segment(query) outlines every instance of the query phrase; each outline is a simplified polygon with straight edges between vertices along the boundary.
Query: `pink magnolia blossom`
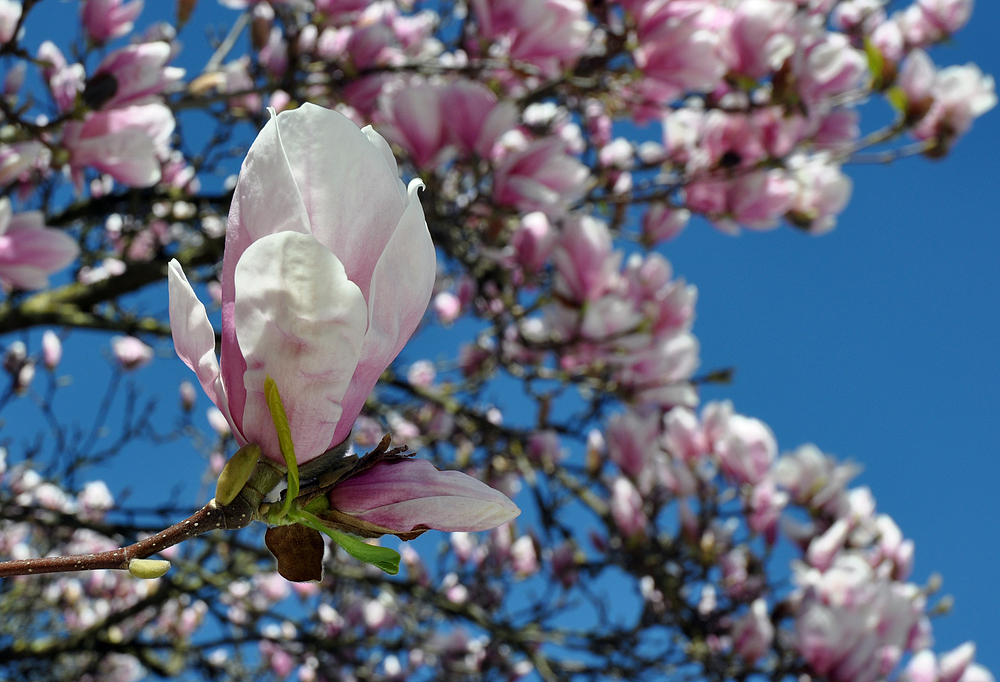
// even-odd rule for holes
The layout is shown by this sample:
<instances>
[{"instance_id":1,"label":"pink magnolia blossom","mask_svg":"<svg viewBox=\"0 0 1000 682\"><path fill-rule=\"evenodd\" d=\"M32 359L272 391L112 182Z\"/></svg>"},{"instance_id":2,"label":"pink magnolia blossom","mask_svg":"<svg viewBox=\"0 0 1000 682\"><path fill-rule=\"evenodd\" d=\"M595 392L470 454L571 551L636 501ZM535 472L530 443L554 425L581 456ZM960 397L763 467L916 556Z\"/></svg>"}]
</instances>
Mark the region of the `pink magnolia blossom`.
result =
<instances>
[{"instance_id":1,"label":"pink magnolia blossom","mask_svg":"<svg viewBox=\"0 0 1000 682\"><path fill-rule=\"evenodd\" d=\"M130 336L116 336L111 340L113 354L123 370L130 371L143 367L150 362L153 357L153 349L137 338Z\"/></svg>"},{"instance_id":2,"label":"pink magnolia blossom","mask_svg":"<svg viewBox=\"0 0 1000 682\"><path fill-rule=\"evenodd\" d=\"M274 116L255 141L245 159L230 211L222 278L223 312L221 370L214 353L214 331L177 261L170 264L170 315L177 354L196 372L205 391L228 419L238 443L258 443L266 455L280 461L282 457L264 395L265 375L273 378L281 392L299 462L309 461L345 440L376 381L415 330L429 302L435 278L436 258L417 195L421 182L414 179L407 188L399 179L396 163L385 140L369 127L361 130L342 115L311 104Z\"/></svg>"},{"instance_id":3,"label":"pink magnolia blossom","mask_svg":"<svg viewBox=\"0 0 1000 682\"><path fill-rule=\"evenodd\" d=\"M479 25L479 34L496 47L503 46L513 59L530 63L540 68L544 76L555 76L561 67L571 64L586 50L593 26L587 19L587 6L580 0L472 0L471 4Z\"/></svg>"},{"instance_id":4,"label":"pink magnolia blossom","mask_svg":"<svg viewBox=\"0 0 1000 682\"><path fill-rule=\"evenodd\" d=\"M174 129L175 123L171 110L161 103L146 103L115 109L90 113L83 122L71 121L66 125L62 144L70 151L70 167L79 178L85 167L92 167L131 187L150 187L161 180L161 166L160 157L166 154L170 137Z\"/></svg>"},{"instance_id":5,"label":"pink magnolia blossom","mask_svg":"<svg viewBox=\"0 0 1000 682\"><path fill-rule=\"evenodd\" d=\"M45 288L48 284L48 276L63 269L75 260L80 251L76 240L59 230L49 228L44 225L42 213L36 211L13 214L9 199L5 197L0 200L0 281L7 286L33 290Z\"/></svg>"},{"instance_id":6,"label":"pink magnolia blossom","mask_svg":"<svg viewBox=\"0 0 1000 682\"><path fill-rule=\"evenodd\" d=\"M445 85L431 84L415 79L405 85L387 88L379 102L387 138L405 149L416 166L425 167L438 162L446 149L464 156L475 154L484 158L490 158L498 138L514 126L518 114L516 106L511 102L498 103L497 97L485 86L476 82L460 79Z\"/></svg>"},{"instance_id":7,"label":"pink magnolia blossom","mask_svg":"<svg viewBox=\"0 0 1000 682\"><path fill-rule=\"evenodd\" d=\"M552 252L557 236L548 219L544 213L535 211L524 215L521 219L519 228L515 231L511 238L511 245L514 250L514 259L524 272L531 274L538 274L547 262Z\"/></svg>"},{"instance_id":8,"label":"pink magnolia blossom","mask_svg":"<svg viewBox=\"0 0 1000 682\"><path fill-rule=\"evenodd\" d=\"M179 395L182 408L185 412L190 412L193 408L196 402L197 396L195 386L190 382L185 380L180 383L179 388ZM221 466L218 470L221 471Z\"/></svg>"},{"instance_id":9,"label":"pink magnolia blossom","mask_svg":"<svg viewBox=\"0 0 1000 682\"><path fill-rule=\"evenodd\" d=\"M444 121L444 113L441 106L440 88L421 81L416 80L383 97L381 105L383 115L387 122L385 129L386 137L406 150L413 163L419 168L425 168L433 164L448 143L448 135ZM451 115L449 111L448 116L450 121Z\"/></svg>"},{"instance_id":10,"label":"pink magnolia blossom","mask_svg":"<svg viewBox=\"0 0 1000 682\"><path fill-rule=\"evenodd\" d=\"M761 482L755 485L747 503L747 521L749 526L754 532L762 534L769 545L773 545L777 541L778 526L782 512L787 504L789 497L788 492L778 491L773 479L767 478Z\"/></svg>"},{"instance_id":11,"label":"pink magnolia blossom","mask_svg":"<svg viewBox=\"0 0 1000 682\"><path fill-rule=\"evenodd\" d=\"M892 18L894 23L898 25L907 45L919 48L926 47L947 37L965 25L971 14L973 0L919 0L919 1L894 14Z\"/></svg>"},{"instance_id":12,"label":"pink magnolia blossom","mask_svg":"<svg viewBox=\"0 0 1000 682\"><path fill-rule=\"evenodd\" d=\"M0 186L4 186L19 179L45 157L46 149L41 142L30 140L0 147Z\"/></svg>"},{"instance_id":13,"label":"pink magnolia blossom","mask_svg":"<svg viewBox=\"0 0 1000 682\"><path fill-rule=\"evenodd\" d=\"M631 411L621 414L617 414L609 418L606 428L606 435L609 458L617 464L624 474L634 481L639 481L641 473L652 465L654 457L659 450L658 441L660 419L656 411L644 416Z\"/></svg>"},{"instance_id":14,"label":"pink magnolia blossom","mask_svg":"<svg viewBox=\"0 0 1000 682\"><path fill-rule=\"evenodd\" d=\"M972 642L966 642L950 652L941 655L939 660L940 682L958 682L966 673L974 659L976 651L976 645Z\"/></svg>"},{"instance_id":15,"label":"pink magnolia blossom","mask_svg":"<svg viewBox=\"0 0 1000 682\"><path fill-rule=\"evenodd\" d=\"M973 120L990 110L997 104L994 78L984 75L975 64L963 66L953 66L940 70L936 75L930 91L933 102L927 114L915 127L914 134L918 139L934 139L942 149L946 150L971 127Z\"/></svg>"},{"instance_id":16,"label":"pink magnolia blossom","mask_svg":"<svg viewBox=\"0 0 1000 682\"><path fill-rule=\"evenodd\" d=\"M773 434L768 426L759 420L739 415L732 415L727 420L722 434L715 440L713 447L724 473L739 484L747 483L755 485L764 480L776 455L777 445Z\"/></svg>"},{"instance_id":17,"label":"pink magnolia blossom","mask_svg":"<svg viewBox=\"0 0 1000 682\"><path fill-rule=\"evenodd\" d=\"M737 58L735 70L739 73L755 78L759 78L780 68L786 59L794 53L795 45L791 32L793 20L797 10L796 4L790 0L742 0L734 12L732 28L732 39Z\"/></svg>"},{"instance_id":18,"label":"pink magnolia blossom","mask_svg":"<svg viewBox=\"0 0 1000 682\"><path fill-rule=\"evenodd\" d=\"M557 294L574 303L581 304L590 301L597 301L612 289L619 280L619 269L623 254L613 250L610 231L604 222L587 215L575 215L564 228L558 239L552 258L557 274L554 289Z\"/></svg>"},{"instance_id":19,"label":"pink magnolia blossom","mask_svg":"<svg viewBox=\"0 0 1000 682\"><path fill-rule=\"evenodd\" d=\"M917 4L929 21L937 27L945 35L953 34L964 26L970 18L973 6L973 0L918 0Z\"/></svg>"},{"instance_id":20,"label":"pink magnolia blossom","mask_svg":"<svg viewBox=\"0 0 1000 682\"><path fill-rule=\"evenodd\" d=\"M458 296L448 291L444 291L437 294L433 300L433 307L438 320L444 325L449 325L455 322L461 314L462 310L462 303Z\"/></svg>"},{"instance_id":21,"label":"pink magnolia blossom","mask_svg":"<svg viewBox=\"0 0 1000 682\"><path fill-rule=\"evenodd\" d=\"M658 103L664 103L677 98L689 91L708 92L714 90L728 70L734 58L730 30L732 16L729 11L705 0L694 0L690 2L648 2L641 10L637 19L639 47L634 52L635 61L648 80L639 89Z\"/></svg>"},{"instance_id":22,"label":"pink magnolia blossom","mask_svg":"<svg viewBox=\"0 0 1000 682\"><path fill-rule=\"evenodd\" d=\"M516 122L518 114L516 105L512 102L507 101L499 103L494 93L481 83L462 79L449 84L441 93L441 106L447 121L446 128L452 140L465 154L474 153L483 158L490 158L494 145L501 135L512 128Z\"/></svg>"},{"instance_id":23,"label":"pink magnolia blossom","mask_svg":"<svg viewBox=\"0 0 1000 682\"><path fill-rule=\"evenodd\" d=\"M574 157L567 153L566 143L558 137L548 137L530 143L523 149L512 152L497 164L494 179L493 195L495 200L502 204L515 206L524 211L562 212L583 195L589 173L587 168Z\"/></svg>"},{"instance_id":24,"label":"pink magnolia blossom","mask_svg":"<svg viewBox=\"0 0 1000 682\"><path fill-rule=\"evenodd\" d=\"M898 84L907 98L907 114L912 117L922 116L933 101L932 89L935 81L936 69L928 54L922 48L911 51L903 65L898 80Z\"/></svg>"},{"instance_id":25,"label":"pink magnolia blossom","mask_svg":"<svg viewBox=\"0 0 1000 682\"><path fill-rule=\"evenodd\" d=\"M842 172L838 163L833 162L824 154L807 157L799 154L787 160L797 187L788 218L811 234L817 235L826 233L833 229L836 223L836 216L846 207L852 192L852 180Z\"/></svg>"},{"instance_id":26,"label":"pink magnolia blossom","mask_svg":"<svg viewBox=\"0 0 1000 682\"><path fill-rule=\"evenodd\" d=\"M851 46L848 37L842 34L817 32L814 36L802 37L799 48L793 57L793 68L799 81L799 90L807 103L813 105L823 102L837 95L843 94L862 87L865 81L869 77L867 57L864 52Z\"/></svg>"},{"instance_id":27,"label":"pink magnolia blossom","mask_svg":"<svg viewBox=\"0 0 1000 682\"><path fill-rule=\"evenodd\" d=\"M651 246L673 239L681 233L689 221L691 214L689 210L673 208L663 202L651 202L642 219L642 235L644 243Z\"/></svg>"},{"instance_id":28,"label":"pink magnolia blossom","mask_svg":"<svg viewBox=\"0 0 1000 682\"><path fill-rule=\"evenodd\" d=\"M775 636L775 629L768 613L767 604L764 599L757 599L752 603L749 611L733 625L733 645L735 650L747 663L752 664L765 655L770 648Z\"/></svg>"},{"instance_id":29,"label":"pink magnolia blossom","mask_svg":"<svg viewBox=\"0 0 1000 682\"><path fill-rule=\"evenodd\" d=\"M81 13L81 21L88 36L92 42L98 45L102 45L112 39L123 36L132 31L135 20L143 9L143 0L135 0L123 3L123 0L85 0Z\"/></svg>"},{"instance_id":30,"label":"pink magnolia blossom","mask_svg":"<svg viewBox=\"0 0 1000 682\"><path fill-rule=\"evenodd\" d=\"M795 565L795 581L800 587L795 627L794 646L815 674L837 682L874 682L889 673L920 627L925 598L916 585L899 583L875 571L863 556L855 552L840 553L827 570L808 569L801 565Z\"/></svg>"},{"instance_id":31,"label":"pink magnolia blossom","mask_svg":"<svg viewBox=\"0 0 1000 682\"><path fill-rule=\"evenodd\" d=\"M620 476L613 482L611 493L610 508L612 518L621 534L626 538L645 533L647 518L644 511L641 495L634 485L626 477Z\"/></svg>"},{"instance_id":32,"label":"pink magnolia blossom","mask_svg":"<svg viewBox=\"0 0 1000 682\"><path fill-rule=\"evenodd\" d=\"M53 98L60 112L70 111L75 104L77 94L83 91L85 86L85 70L82 64L69 64L61 51L52 41L44 41L39 47L37 53L38 60L43 63L42 74L49 86Z\"/></svg>"},{"instance_id":33,"label":"pink magnolia blossom","mask_svg":"<svg viewBox=\"0 0 1000 682\"><path fill-rule=\"evenodd\" d=\"M90 83L101 81L108 82L112 93L99 107L105 109L118 108L150 96L157 95L173 84L181 80L186 72L183 68L165 66L172 56L172 48L168 43L160 41L131 45L113 52L104 58L91 77Z\"/></svg>"},{"instance_id":34,"label":"pink magnolia blossom","mask_svg":"<svg viewBox=\"0 0 1000 682\"><path fill-rule=\"evenodd\" d=\"M448 531L480 531L497 527L516 517L521 512L507 496L472 477L456 471L439 471L427 460L406 459L395 461L384 461L337 484L329 494L330 509L376 527L369 530L385 533L407 534L429 529Z\"/></svg>"},{"instance_id":35,"label":"pink magnolia blossom","mask_svg":"<svg viewBox=\"0 0 1000 682\"><path fill-rule=\"evenodd\" d=\"M792 453L783 455L774 466L774 477L778 484L790 492L795 503L816 510L823 509L829 513L834 513L839 504L840 499L846 494L846 486L860 471L859 467L850 463L842 464L821 452L815 445L809 444L800 447Z\"/></svg>"}]
</instances>

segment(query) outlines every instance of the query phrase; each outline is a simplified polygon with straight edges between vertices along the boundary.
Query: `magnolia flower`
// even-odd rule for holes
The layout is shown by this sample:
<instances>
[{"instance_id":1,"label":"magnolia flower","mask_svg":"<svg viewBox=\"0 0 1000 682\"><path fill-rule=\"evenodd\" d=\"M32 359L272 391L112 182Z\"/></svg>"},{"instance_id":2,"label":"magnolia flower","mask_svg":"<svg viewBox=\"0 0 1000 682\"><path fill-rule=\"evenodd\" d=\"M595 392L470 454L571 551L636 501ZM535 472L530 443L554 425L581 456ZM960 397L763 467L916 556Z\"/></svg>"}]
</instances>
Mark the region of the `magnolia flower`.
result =
<instances>
[{"instance_id":1,"label":"magnolia flower","mask_svg":"<svg viewBox=\"0 0 1000 682\"><path fill-rule=\"evenodd\" d=\"M169 140L176 124L169 108L155 101L88 114L84 121L72 121L66 125L62 143L70 152L69 164L75 176L81 180L84 167L92 167L111 176L123 184L134 187L152 187L162 178L160 158L169 150Z\"/></svg>"},{"instance_id":2,"label":"magnolia flower","mask_svg":"<svg viewBox=\"0 0 1000 682\"><path fill-rule=\"evenodd\" d=\"M135 20L143 9L143 0L135 0L125 3L120 0L85 0L81 13L81 21L88 36L93 43L101 45L112 39L125 35L132 31Z\"/></svg>"},{"instance_id":3,"label":"magnolia flower","mask_svg":"<svg viewBox=\"0 0 1000 682\"><path fill-rule=\"evenodd\" d=\"M137 338L130 336L116 336L111 340L113 353L123 370L130 371L143 367L152 360L154 352L152 348Z\"/></svg>"},{"instance_id":4,"label":"magnolia flower","mask_svg":"<svg viewBox=\"0 0 1000 682\"><path fill-rule=\"evenodd\" d=\"M68 266L78 256L79 248L75 240L61 231L45 227L42 213L36 211L13 214L9 199L0 197L0 282L6 285L31 290L42 289L48 285L48 276Z\"/></svg>"},{"instance_id":5,"label":"magnolia flower","mask_svg":"<svg viewBox=\"0 0 1000 682\"><path fill-rule=\"evenodd\" d=\"M383 370L394 359L417 326L427 306L435 280L436 258L417 195L421 181L400 182L394 156L383 138L368 126L362 131L342 115L311 104L273 116L250 148L239 178L230 213L222 279L222 324L221 367L215 356L215 334L204 310L176 260L170 263L170 317L177 354L197 373L203 389L227 418L239 444L257 443L268 458L283 461L264 393L265 377L269 375L280 389L299 464L315 458L346 440L366 399Z\"/></svg>"},{"instance_id":6,"label":"magnolia flower","mask_svg":"<svg viewBox=\"0 0 1000 682\"><path fill-rule=\"evenodd\" d=\"M166 65L172 56L172 46L166 42L156 41L131 45L115 51L104 58L88 82L85 97L93 108L119 108L127 104L140 103L150 96L158 95L167 88L182 79L185 73L184 69Z\"/></svg>"}]
</instances>

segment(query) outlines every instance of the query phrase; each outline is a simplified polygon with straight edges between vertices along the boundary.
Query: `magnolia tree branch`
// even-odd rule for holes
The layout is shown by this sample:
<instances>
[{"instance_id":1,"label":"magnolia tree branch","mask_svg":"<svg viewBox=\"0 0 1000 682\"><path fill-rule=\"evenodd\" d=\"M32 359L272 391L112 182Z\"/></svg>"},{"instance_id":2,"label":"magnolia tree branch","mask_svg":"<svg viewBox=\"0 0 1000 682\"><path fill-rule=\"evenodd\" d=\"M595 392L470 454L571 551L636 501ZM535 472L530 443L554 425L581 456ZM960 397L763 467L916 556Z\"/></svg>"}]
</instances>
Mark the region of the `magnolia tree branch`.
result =
<instances>
[{"instance_id":1,"label":"magnolia tree branch","mask_svg":"<svg viewBox=\"0 0 1000 682\"><path fill-rule=\"evenodd\" d=\"M184 520L151 536L126 547L105 552L77 555L48 557L0 562L0 577L107 569L136 571L134 561L146 559L163 550L208 532L223 529L229 530L247 527L252 521L250 514L233 515L231 510L221 507L213 500Z\"/></svg>"}]
</instances>

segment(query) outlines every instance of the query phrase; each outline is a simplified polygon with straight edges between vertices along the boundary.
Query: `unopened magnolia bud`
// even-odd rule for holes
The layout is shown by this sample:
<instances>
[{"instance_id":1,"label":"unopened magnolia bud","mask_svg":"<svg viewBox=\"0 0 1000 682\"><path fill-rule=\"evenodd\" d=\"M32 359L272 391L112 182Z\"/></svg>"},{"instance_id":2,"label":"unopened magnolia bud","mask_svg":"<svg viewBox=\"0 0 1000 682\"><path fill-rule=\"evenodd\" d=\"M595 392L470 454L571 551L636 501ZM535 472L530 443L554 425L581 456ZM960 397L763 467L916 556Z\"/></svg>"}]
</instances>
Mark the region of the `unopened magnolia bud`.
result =
<instances>
[{"instance_id":1,"label":"unopened magnolia bud","mask_svg":"<svg viewBox=\"0 0 1000 682\"><path fill-rule=\"evenodd\" d=\"M190 412L193 408L196 400L196 391L192 383L188 381L183 381L179 387L179 391L182 409L186 412Z\"/></svg>"},{"instance_id":2,"label":"unopened magnolia bud","mask_svg":"<svg viewBox=\"0 0 1000 682\"><path fill-rule=\"evenodd\" d=\"M6 371L15 376L19 373L27 356L27 349L24 343L20 341L15 341L8 346L3 358L3 366Z\"/></svg>"},{"instance_id":3,"label":"unopened magnolia bud","mask_svg":"<svg viewBox=\"0 0 1000 682\"><path fill-rule=\"evenodd\" d=\"M142 579L155 579L161 577L166 574L170 567L170 562L165 560L139 559L133 559L129 562L128 569L129 573L134 577Z\"/></svg>"},{"instance_id":4,"label":"unopened magnolia bud","mask_svg":"<svg viewBox=\"0 0 1000 682\"><path fill-rule=\"evenodd\" d=\"M53 371L60 362L62 355L62 348L61 341L56 333L48 329L42 336L43 361L47 369Z\"/></svg>"},{"instance_id":5,"label":"unopened magnolia bud","mask_svg":"<svg viewBox=\"0 0 1000 682\"><path fill-rule=\"evenodd\" d=\"M239 449L226 464L219 476L215 497L217 503L221 506L225 506L234 501L249 479L261 455L261 450L257 444L248 444Z\"/></svg>"},{"instance_id":6,"label":"unopened magnolia bud","mask_svg":"<svg viewBox=\"0 0 1000 682\"><path fill-rule=\"evenodd\" d=\"M152 348L137 338L130 336L116 336L111 340L112 351L121 368L126 371L138 369L149 363L153 356L154 352Z\"/></svg>"},{"instance_id":7,"label":"unopened magnolia bud","mask_svg":"<svg viewBox=\"0 0 1000 682\"><path fill-rule=\"evenodd\" d=\"M35 375L35 363L27 360L21 368L17 375L14 388L16 394L21 395L26 393Z\"/></svg>"}]
</instances>

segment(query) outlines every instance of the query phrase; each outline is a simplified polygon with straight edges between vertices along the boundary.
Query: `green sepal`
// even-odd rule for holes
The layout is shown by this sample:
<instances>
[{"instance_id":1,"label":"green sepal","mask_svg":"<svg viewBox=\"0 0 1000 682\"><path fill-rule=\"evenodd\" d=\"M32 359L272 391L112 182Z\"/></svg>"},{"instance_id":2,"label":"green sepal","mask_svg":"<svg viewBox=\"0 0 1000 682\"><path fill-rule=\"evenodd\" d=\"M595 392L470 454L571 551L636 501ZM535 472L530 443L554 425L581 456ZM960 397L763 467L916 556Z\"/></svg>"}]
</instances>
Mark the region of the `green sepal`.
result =
<instances>
[{"instance_id":1,"label":"green sepal","mask_svg":"<svg viewBox=\"0 0 1000 682\"><path fill-rule=\"evenodd\" d=\"M886 99L894 109L900 113L905 115L908 107L908 98L904 90L900 86L896 86L886 91Z\"/></svg>"},{"instance_id":2,"label":"green sepal","mask_svg":"<svg viewBox=\"0 0 1000 682\"><path fill-rule=\"evenodd\" d=\"M260 457L261 451L257 444L247 444L238 450L227 462L220 474L217 483L215 498L217 503L221 506L226 506L234 501L249 480Z\"/></svg>"},{"instance_id":3,"label":"green sepal","mask_svg":"<svg viewBox=\"0 0 1000 682\"><path fill-rule=\"evenodd\" d=\"M267 376L265 382L265 398L269 408L278 438L281 451L287 467L287 480L288 486L284 503L279 514L281 516L287 515L291 509L293 501L298 497L299 489L299 478L297 464L290 429L277 386L273 379Z\"/></svg>"},{"instance_id":4,"label":"green sepal","mask_svg":"<svg viewBox=\"0 0 1000 682\"><path fill-rule=\"evenodd\" d=\"M292 513L292 518L304 525L327 535L350 555L361 562L373 565L390 575L395 575L399 572L400 554L394 550L386 547L373 546L324 525L321 520L312 514L303 510L297 510Z\"/></svg>"},{"instance_id":5,"label":"green sepal","mask_svg":"<svg viewBox=\"0 0 1000 682\"><path fill-rule=\"evenodd\" d=\"M885 59L880 51L869 38L865 38L864 43L864 50L867 56L869 71L873 79L873 89L880 90L885 86L884 79Z\"/></svg>"},{"instance_id":6,"label":"green sepal","mask_svg":"<svg viewBox=\"0 0 1000 682\"><path fill-rule=\"evenodd\" d=\"M302 509L311 514L318 514L327 511L330 507L328 498L324 495L318 495L311 500Z\"/></svg>"}]
</instances>

